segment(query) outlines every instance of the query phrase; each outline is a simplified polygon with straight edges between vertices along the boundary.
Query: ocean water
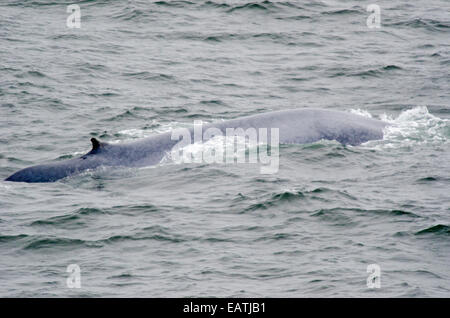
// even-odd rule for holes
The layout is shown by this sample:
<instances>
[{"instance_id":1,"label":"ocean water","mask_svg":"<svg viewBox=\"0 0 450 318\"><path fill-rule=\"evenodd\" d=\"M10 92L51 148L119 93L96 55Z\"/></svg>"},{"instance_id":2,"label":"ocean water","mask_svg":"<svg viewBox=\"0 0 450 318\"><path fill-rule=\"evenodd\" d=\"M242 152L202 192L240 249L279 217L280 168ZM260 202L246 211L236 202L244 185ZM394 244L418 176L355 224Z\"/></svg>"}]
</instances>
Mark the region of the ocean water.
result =
<instances>
[{"instance_id":1,"label":"ocean water","mask_svg":"<svg viewBox=\"0 0 450 318\"><path fill-rule=\"evenodd\" d=\"M193 120L215 121L268 111L306 107L348 111L389 121L384 139L353 147L324 140L313 144L281 146L279 172L263 176L257 167L246 164L179 164L166 160L157 166L139 169L99 169L53 183L35 184L0 182L0 297L186 297L191 296L284 297L450 297L450 4L447 0L375 1L381 8L381 28L367 27L367 1L224 1L111 1L1 0L0 11L0 179L30 165L79 156L89 150L91 136L107 142L126 142L193 124ZM81 8L81 28L67 28L67 5L76 2ZM380 288L367 288L368 268L371 263L380 266ZM69 264L79 265L81 288L68 288Z\"/></svg>"}]
</instances>

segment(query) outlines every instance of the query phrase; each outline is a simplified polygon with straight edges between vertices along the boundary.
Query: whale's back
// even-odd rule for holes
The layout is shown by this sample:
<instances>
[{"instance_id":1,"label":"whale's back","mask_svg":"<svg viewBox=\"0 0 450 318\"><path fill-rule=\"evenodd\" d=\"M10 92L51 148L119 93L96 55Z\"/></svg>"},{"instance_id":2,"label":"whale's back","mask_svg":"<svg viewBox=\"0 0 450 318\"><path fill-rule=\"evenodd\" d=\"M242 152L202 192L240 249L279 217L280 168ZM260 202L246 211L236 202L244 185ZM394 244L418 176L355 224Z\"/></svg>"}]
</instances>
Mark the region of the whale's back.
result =
<instances>
[{"instance_id":1,"label":"whale's back","mask_svg":"<svg viewBox=\"0 0 450 318\"><path fill-rule=\"evenodd\" d=\"M207 129L212 127L220 129L225 136L229 128L240 128L244 130L251 128L258 129L267 129L267 141L271 140L270 134L273 128L277 128L279 133L279 142L283 144L299 144L312 143L322 139L335 140L345 145L357 145L372 140L383 138L383 129L388 123L354 114L330 110L312 109L297 109L295 110L279 111L248 116L236 119L208 124L202 128ZM93 138L91 140L93 147L91 151L80 157L67 160L33 166L21 170L8 177L5 181L38 182L51 182L90 169L94 169L100 166L120 166L137 167L157 164L164 156L178 141L173 139L171 133L165 133L130 143L114 145L102 143ZM193 127L189 131L193 133Z\"/></svg>"},{"instance_id":2,"label":"whale's back","mask_svg":"<svg viewBox=\"0 0 450 318\"><path fill-rule=\"evenodd\" d=\"M222 129L239 127L244 129L253 128L279 128L280 143L287 144L299 144L312 143L322 139L335 140L343 144L356 145L369 141L383 138L383 128L388 124L382 121L350 113L330 110L318 109L296 109L292 110L279 111L248 116L216 124L211 124L211 126L216 126Z\"/></svg>"}]
</instances>

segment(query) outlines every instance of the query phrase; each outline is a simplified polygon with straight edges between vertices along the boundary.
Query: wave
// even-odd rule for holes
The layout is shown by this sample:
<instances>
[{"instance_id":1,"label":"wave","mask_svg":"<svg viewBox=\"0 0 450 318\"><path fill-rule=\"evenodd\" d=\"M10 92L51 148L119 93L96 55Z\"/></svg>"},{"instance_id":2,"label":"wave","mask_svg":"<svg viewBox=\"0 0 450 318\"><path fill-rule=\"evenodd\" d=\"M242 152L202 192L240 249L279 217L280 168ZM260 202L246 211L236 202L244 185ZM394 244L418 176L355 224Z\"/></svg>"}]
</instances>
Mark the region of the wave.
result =
<instances>
[{"instance_id":1,"label":"wave","mask_svg":"<svg viewBox=\"0 0 450 318\"><path fill-rule=\"evenodd\" d=\"M416 231L416 235L424 235L429 234L442 235L447 236L445 235L450 235L450 226L445 225L441 224L438 224L422 230L417 232Z\"/></svg>"},{"instance_id":2,"label":"wave","mask_svg":"<svg viewBox=\"0 0 450 318\"><path fill-rule=\"evenodd\" d=\"M391 65L386 65L382 67L369 69L358 71L340 70L336 70L338 71L334 73L329 75L330 78L341 77L345 76L350 77L358 77L362 78L375 77L375 78L384 76L385 75L389 72L401 70L403 68L397 65L389 64Z\"/></svg>"},{"instance_id":3,"label":"wave","mask_svg":"<svg viewBox=\"0 0 450 318\"><path fill-rule=\"evenodd\" d=\"M203 8L208 8L225 9L228 13L249 11L248 12L259 12L269 11L274 9L278 9L283 7L290 8L302 8L299 4L291 1L271 1L267 0L263 1L241 1L239 0L217 1L210 0L199 3L198 2L184 1L157 1L152 3L158 6L165 7L169 7L184 8L188 7ZM312 4L317 4L319 2L311 1Z\"/></svg>"},{"instance_id":4,"label":"wave","mask_svg":"<svg viewBox=\"0 0 450 318\"><path fill-rule=\"evenodd\" d=\"M252 204L243 210L244 213L247 212L259 210L265 210L273 206L276 206L285 202L288 202L305 199L305 195L300 191L282 191L284 192L272 194L270 198L263 200L263 201Z\"/></svg>"},{"instance_id":5,"label":"wave","mask_svg":"<svg viewBox=\"0 0 450 318\"><path fill-rule=\"evenodd\" d=\"M356 6L350 9L340 9L322 12L323 15L345 15L358 14L365 13L366 11L365 9L361 7Z\"/></svg>"},{"instance_id":6,"label":"wave","mask_svg":"<svg viewBox=\"0 0 450 318\"><path fill-rule=\"evenodd\" d=\"M31 235L27 234L11 235L6 235L0 236L0 242L4 245L8 244L12 248L18 248L24 250L35 250L48 249L55 250L59 249L96 248L102 248L106 246L119 244L124 242L139 241L158 241L164 243L174 243L191 242L195 241L200 242L216 243L227 242L234 242L234 239L218 236L190 235L174 233L168 228L157 225L139 229L133 233L109 235L104 238L93 240L55 236L53 235Z\"/></svg>"},{"instance_id":7,"label":"wave","mask_svg":"<svg viewBox=\"0 0 450 318\"><path fill-rule=\"evenodd\" d=\"M260 2L261 3L256 2L248 3L240 5L235 6L228 10L227 12L246 11L266 11L274 7L272 2L268 1Z\"/></svg>"},{"instance_id":8,"label":"wave","mask_svg":"<svg viewBox=\"0 0 450 318\"><path fill-rule=\"evenodd\" d=\"M197 3L189 1L178 0L176 1L158 1L154 2L155 5L169 7L184 7L194 5Z\"/></svg>"},{"instance_id":9,"label":"wave","mask_svg":"<svg viewBox=\"0 0 450 318\"><path fill-rule=\"evenodd\" d=\"M118 235L112 236L100 242L109 244L113 243L127 241L148 240L164 241L165 242L178 243L186 241L186 240L181 238L169 236L167 235L166 235L157 234L148 236L132 235Z\"/></svg>"},{"instance_id":10,"label":"wave","mask_svg":"<svg viewBox=\"0 0 450 318\"><path fill-rule=\"evenodd\" d=\"M432 31L438 31L447 32L450 27L450 23L433 19L431 19L415 17L415 18L410 19L402 21L395 22L389 23L383 22L384 27L385 26L393 26L395 27L400 26L404 26L414 28L423 28Z\"/></svg>"},{"instance_id":11,"label":"wave","mask_svg":"<svg viewBox=\"0 0 450 318\"><path fill-rule=\"evenodd\" d=\"M33 227L36 226L62 226L66 228L81 228L85 226L87 222L83 221L86 217L94 215L101 215L109 213L105 210L94 208L81 208L73 213L62 215L60 215L44 219L37 220L33 222L29 225Z\"/></svg>"},{"instance_id":12,"label":"wave","mask_svg":"<svg viewBox=\"0 0 450 318\"><path fill-rule=\"evenodd\" d=\"M7 6L16 7L36 7L59 6L66 6L69 4L59 1L37 0L11 0L13 1L9 1L9 3L5 4ZM87 4L108 4L114 1L112 0L80 0L76 2L76 3L80 5Z\"/></svg>"},{"instance_id":13,"label":"wave","mask_svg":"<svg viewBox=\"0 0 450 318\"><path fill-rule=\"evenodd\" d=\"M149 3L153 8L159 11L164 9L168 10L182 8L180 9L201 10L203 9L207 10L211 9L222 10L227 13L248 12L254 13L263 12L277 11L283 7L288 9L297 8L302 8L295 3L288 1L256 1L246 2L235 0L237 1L187 1L179 0L177 1L153 1ZM146 7L148 8L132 6L127 6L114 13L113 18L123 20L137 20L143 17L148 17L152 9L151 7Z\"/></svg>"},{"instance_id":14,"label":"wave","mask_svg":"<svg viewBox=\"0 0 450 318\"><path fill-rule=\"evenodd\" d=\"M433 175L434 176L429 176L420 178L415 181L418 183L426 183L443 182L450 182L450 178L448 177Z\"/></svg>"},{"instance_id":15,"label":"wave","mask_svg":"<svg viewBox=\"0 0 450 318\"><path fill-rule=\"evenodd\" d=\"M153 81L154 80L158 81L163 80L161 81L174 80L174 76L168 74L158 73L152 73L147 71L143 71L141 72L137 72L123 73L122 76L124 76L128 78L133 78L141 80L149 80Z\"/></svg>"},{"instance_id":16,"label":"wave","mask_svg":"<svg viewBox=\"0 0 450 318\"><path fill-rule=\"evenodd\" d=\"M147 17L148 15L145 11L138 9L132 8L126 7L128 8L123 9L119 12L113 15L112 18L126 21L130 20L134 20L138 19L142 17Z\"/></svg>"},{"instance_id":17,"label":"wave","mask_svg":"<svg viewBox=\"0 0 450 318\"><path fill-rule=\"evenodd\" d=\"M82 248L101 248L107 245L128 241L151 240L173 243L183 242L187 240L205 240L205 238L184 236L180 234L176 234L168 233L166 229L159 226L151 226L153 227L144 228L137 232L132 234L122 235L121 234L113 235L103 239L93 240L89 240L77 238L62 237L50 235L31 235L27 234L11 235L4 235L0 236L0 243L5 244L9 244L17 248L25 250L53 249Z\"/></svg>"},{"instance_id":18,"label":"wave","mask_svg":"<svg viewBox=\"0 0 450 318\"><path fill-rule=\"evenodd\" d=\"M211 45L224 42L239 41L270 41L281 44L290 45L289 43L293 43L299 36L294 32L242 32L238 33L228 32L218 32L214 33L208 32L176 32L169 34L165 34L169 40L187 40L203 42L211 44ZM225 59L221 58L214 58L214 62L220 62L221 60L225 63L229 63L231 60L227 58ZM302 45L313 46L323 46L320 44L311 42L307 42ZM208 58L202 58L199 60L204 61Z\"/></svg>"},{"instance_id":19,"label":"wave","mask_svg":"<svg viewBox=\"0 0 450 318\"><path fill-rule=\"evenodd\" d=\"M6 235L0 236L0 243L11 243L20 244L20 247L25 250L47 248L56 248L61 247L65 248L70 247L98 247L102 246L94 242L87 241L79 239L67 238L51 236L21 234L17 235Z\"/></svg>"},{"instance_id":20,"label":"wave","mask_svg":"<svg viewBox=\"0 0 450 318\"><path fill-rule=\"evenodd\" d=\"M297 202L296 205L302 202L305 204L305 210L309 204L310 205L312 201L329 202L335 200L345 200L354 201L357 199L345 191L336 190L324 187L320 187L312 190L305 190L301 191L293 189L288 189L275 193L270 193L268 198L266 197L258 199L256 203L253 203L243 209L242 213L259 210L266 210L270 208L279 206L287 203L290 204Z\"/></svg>"},{"instance_id":21,"label":"wave","mask_svg":"<svg viewBox=\"0 0 450 318\"><path fill-rule=\"evenodd\" d=\"M324 215L324 216L331 215L338 213L348 212L355 213L362 215L367 215L378 216L376 215L397 217L402 216L414 218L419 218L420 216L411 212L406 211L402 210L395 210L373 209L347 208L333 208L331 209L322 209L318 211L313 213L313 216L317 216Z\"/></svg>"}]
</instances>

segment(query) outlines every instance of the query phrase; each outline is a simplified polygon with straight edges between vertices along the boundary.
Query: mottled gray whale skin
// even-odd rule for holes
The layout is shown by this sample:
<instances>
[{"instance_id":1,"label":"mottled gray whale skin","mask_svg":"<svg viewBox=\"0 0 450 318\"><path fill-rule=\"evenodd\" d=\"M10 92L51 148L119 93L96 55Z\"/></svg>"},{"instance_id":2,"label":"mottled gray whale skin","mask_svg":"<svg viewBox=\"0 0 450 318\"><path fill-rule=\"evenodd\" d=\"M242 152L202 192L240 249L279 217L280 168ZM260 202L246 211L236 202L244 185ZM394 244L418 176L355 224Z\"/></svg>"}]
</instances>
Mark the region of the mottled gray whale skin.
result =
<instances>
[{"instance_id":1,"label":"mottled gray whale skin","mask_svg":"<svg viewBox=\"0 0 450 318\"><path fill-rule=\"evenodd\" d=\"M388 123L350 113L330 110L305 108L307 109L300 109L270 112L219 122L203 125L203 131L212 127L219 128L225 136L226 128L241 128L245 130L249 128L267 128L269 132L271 128L279 128L279 140L281 144L299 144L312 143L323 139L330 140L335 140L345 145L358 145L370 140L383 139L383 129ZM94 169L101 166L138 167L153 165L159 163L166 153L170 151L180 140L172 140L170 132L128 143L118 144L101 143L94 138L91 139L93 147L91 151L80 157L67 160L32 166L21 170L8 177L5 181L28 182L53 182L68 176L77 174L89 169Z\"/></svg>"}]
</instances>

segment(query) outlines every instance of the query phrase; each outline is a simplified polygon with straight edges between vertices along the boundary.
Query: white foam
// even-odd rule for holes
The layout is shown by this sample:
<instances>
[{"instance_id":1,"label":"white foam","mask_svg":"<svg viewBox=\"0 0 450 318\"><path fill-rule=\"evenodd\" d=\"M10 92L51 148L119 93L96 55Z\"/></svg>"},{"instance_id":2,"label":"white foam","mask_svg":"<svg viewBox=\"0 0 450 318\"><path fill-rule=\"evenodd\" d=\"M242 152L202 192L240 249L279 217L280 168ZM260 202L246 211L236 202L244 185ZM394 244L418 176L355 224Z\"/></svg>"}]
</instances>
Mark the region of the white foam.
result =
<instances>
[{"instance_id":1,"label":"white foam","mask_svg":"<svg viewBox=\"0 0 450 318\"><path fill-rule=\"evenodd\" d=\"M118 131L118 135L119 134L125 137L125 139L121 139L110 141L110 143L118 143L124 141L144 138L172 131L172 130L183 127L189 127L188 125L174 121L167 123L157 124L154 120L151 125L157 125L157 127L150 129L142 129L134 128Z\"/></svg>"},{"instance_id":2,"label":"white foam","mask_svg":"<svg viewBox=\"0 0 450 318\"><path fill-rule=\"evenodd\" d=\"M366 110L362 110L358 108L359 109L351 109L350 112L354 114L355 114L369 118L372 118L372 115Z\"/></svg>"},{"instance_id":3,"label":"white foam","mask_svg":"<svg viewBox=\"0 0 450 318\"><path fill-rule=\"evenodd\" d=\"M6 184L6 182L2 182L1 184L0 182L0 188L4 190L8 190L12 189L12 185L10 184Z\"/></svg>"},{"instance_id":4,"label":"white foam","mask_svg":"<svg viewBox=\"0 0 450 318\"><path fill-rule=\"evenodd\" d=\"M215 151L218 150L222 152L223 162L222 160L216 163L235 161L233 159L245 159L246 156L250 157L251 155L257 157L257 151L259 144L253 143L249 140L241 136L216 136L204 142L194 143L188 145L178 150L178 151L182 151L183 158L189 160L189 158L195 158L202 154L211 154ZM174 156L173 152L167 153L160 163L172 162L176 162L173 160ZM242 151L234 151L237 149Z\"/></svg>"},{"instance_id":5,"label":"white foam","mask_svg":"<svg viewBox=\"0 0 450 318\"><path fill-rule=\"evenodd\" d=\"M141 129L128 129L126 130L122 130L118 132L121 136L122 135L133 138L144 138L148 136L149 135L147 130Z\"/></svg>"},{"instance_id":6,"label":"white foam","mask_svg":"<svg viewBox=\"0 0 450 318\"><path fill-rule=\"evenodd\" d=\"M450 125L450 121L430 114L426 106L419 106L401 112L397 118L386 114L381 115L380 119L391 124L384 129L384 137L382 141L370 141L364 144L366 147L383 148L390 148L409 147L426 144L441 144L449 141Z\"/></svg>"}]
</instances>

